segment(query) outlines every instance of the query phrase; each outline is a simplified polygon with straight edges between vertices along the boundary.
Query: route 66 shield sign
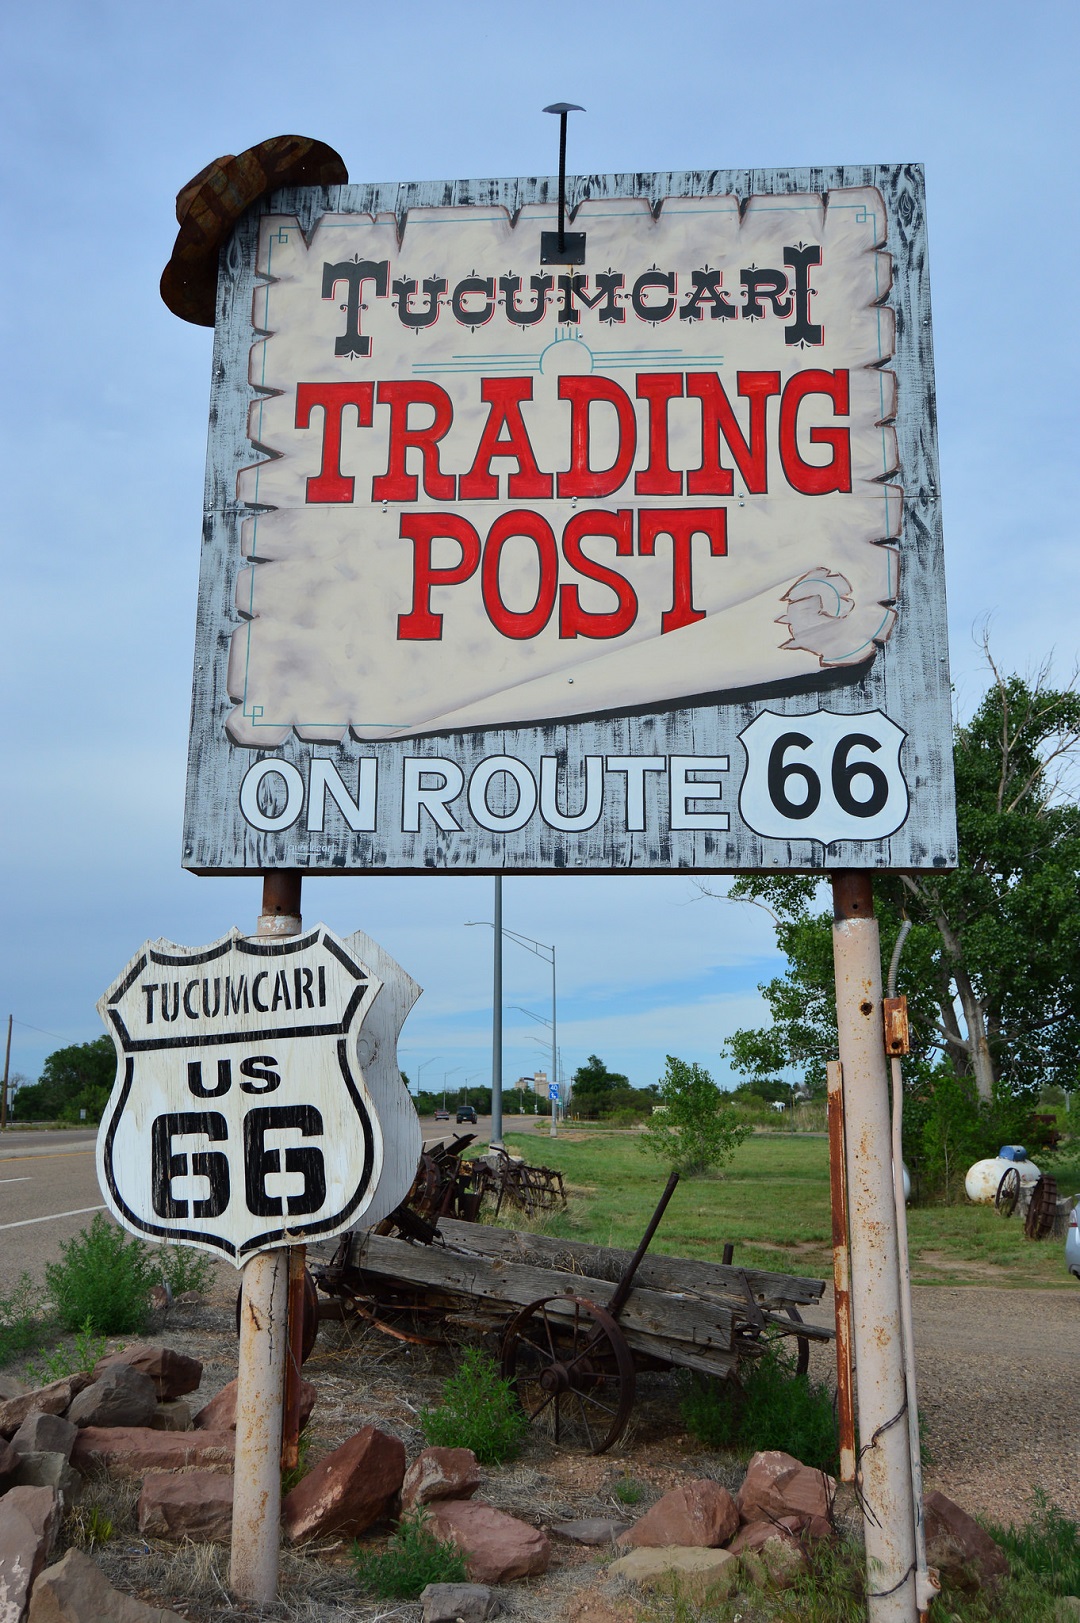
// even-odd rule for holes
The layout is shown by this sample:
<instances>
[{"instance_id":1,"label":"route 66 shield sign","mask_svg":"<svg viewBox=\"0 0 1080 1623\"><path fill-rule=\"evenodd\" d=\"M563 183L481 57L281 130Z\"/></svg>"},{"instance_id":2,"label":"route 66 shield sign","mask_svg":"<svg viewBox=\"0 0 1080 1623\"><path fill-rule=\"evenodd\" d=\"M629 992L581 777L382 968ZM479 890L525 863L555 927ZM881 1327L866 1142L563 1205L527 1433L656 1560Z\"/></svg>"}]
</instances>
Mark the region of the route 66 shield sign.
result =
<instances>
[{"instance_id":1,"label":"route 66 shield sign","mask_svg":"<svg viewBox=\"0 0 1080 1623\"><path fill-rule=\"evenodd\" d=\"M97 1171L104 1198L119 1223L137 1235L197 1246L242 1264L259 1250L331 1236L361 1220L373 1223L405 1198L421 1152L420 1124L397 1067L396 1044L401 1024L421 990L379 946L360 932L344 941L321 925L282 941L244 937L237 930L207 947L187 948L161 940L144 944L97 1006L118 1051L118 1072L97 1138Z\"/></svg>"}]
</instances>

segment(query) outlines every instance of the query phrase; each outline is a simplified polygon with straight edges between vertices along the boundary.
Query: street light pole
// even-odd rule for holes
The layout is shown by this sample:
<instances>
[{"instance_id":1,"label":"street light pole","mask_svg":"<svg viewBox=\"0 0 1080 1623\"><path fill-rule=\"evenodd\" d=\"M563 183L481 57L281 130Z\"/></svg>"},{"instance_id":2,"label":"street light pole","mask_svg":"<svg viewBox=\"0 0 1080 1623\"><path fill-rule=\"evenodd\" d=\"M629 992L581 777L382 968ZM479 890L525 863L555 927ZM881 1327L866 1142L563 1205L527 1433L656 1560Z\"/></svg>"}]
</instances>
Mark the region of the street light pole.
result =
<instances>
[{"instance_id":1,"label":"street light pole","mask_svg":"<svg viewBox=\"0 0 1080 1623\"><path fill-rule=\"evenodd\" d=\"M434 1056L422 1062L417 1068L417 1093L418 1097L421 1090L420 1081L423 1068L427 1065L441 1059L441 1056Z\"/></svg>"},{"instance_id":2,"label":"street light pole","mask_svg":"<svg viewBox=\"0 0 1080 1623\"><path fill-rule=\"evenodd\" d=\"M446 1083L449 1076L457 1073L462 1067L458 1066L444 1072L443 1083L443 1110L447 1109L446 1099L447 1093Z\"/></svg>"},{"instance_id":3,"label":"street light pole","mask_svg":"<svg viewBox=\"0 0 1080 1623\"><path fill-rule=\"evenodd\" d=\"M554 945L549 946L503 926L501 876L495 876L495 921L466 921L466 928L485 923L493 928L495 937L493 999L493 1053L492 1146L502 1147L502 939L505 935L547 961L549 953L552 970L552 1079L557 1085L557 1043L556 950ZM552 1123L550 1136L557 1136L557 1100L551 1099Z\"/></svg>"},{"instance_id":4,"label":"street light pole","mask_svg":"<svg viewBox=\"0 0 1080 1623\"><path fill-rule=\"evenodd\" d=\"M555 1088L555 1095L551 1100L551 1124L549 1136L553 1138L557 1137L557 1122L559 1103L558 1089L559 1085L558 1066L557 1028L556 977L556 951L554 943L551 948L552 982L552 1075Z\"/></svg>"},{"instance_id":5,"label":"street light pole","mask_svg":"<svg viewBox=\"0 0 1080 1623\"><path fill-rule=\"evenodd\" d=\"M503 1085L503 1043L502 1024L503 1002L502 967L503 933L502 912L502 875L495 875L493 942L493 995L492 1052L492 1121L490 1143L492 1149L503 1149L502 1091Z\"/></svg>"}]
</instances>

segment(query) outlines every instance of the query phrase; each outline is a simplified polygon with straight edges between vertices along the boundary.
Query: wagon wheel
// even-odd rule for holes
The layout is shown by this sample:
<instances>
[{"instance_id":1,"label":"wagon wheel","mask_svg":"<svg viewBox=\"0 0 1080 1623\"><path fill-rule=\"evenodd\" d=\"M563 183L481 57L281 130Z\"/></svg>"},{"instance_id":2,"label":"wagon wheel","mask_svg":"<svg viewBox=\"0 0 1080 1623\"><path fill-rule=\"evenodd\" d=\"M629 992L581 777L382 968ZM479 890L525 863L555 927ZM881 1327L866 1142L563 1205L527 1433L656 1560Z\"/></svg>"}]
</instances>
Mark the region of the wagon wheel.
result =
<instances>
[{"instance_id":1,"label":"wagon wheel","mask_svg":"<svg viewBox=\"0 0 1080 1623\"><path fill-rule=\"evenodd\" d=\"M1019 1171L1015 1166L1007 1169L1000 1179L995 1196L995 1206L1004 1218L1011 1217L1017 1207L1021 1190L1021 1181Z\"/></svg>"},{"instance_id":2,"label":"wagon wheel","mask_svg":"<svg viewBox=\"0 0 1080 1623\"><path fill-rule=\"evenodd\" d=\"M604 1452L620 1437L631 1414L635 1392L635 1373L632 1355L616 1320L589 1299L554 1296L529 1304L509 1322L503 1341L502 1374L514 1384L517 1398L531 1423L547 1427L556 1445L583 1448L597 1455Z\"/></svg>"},{"instance_id":3,"label":"wagon wheel","mask_svg":"<svg viewBox=\"0 0 1080 1623\"><path fill-rule=\"evenodd\" d=\"M1040 1177L1034 1188L1025 1223L1025 1234L1030 1240L1042 1240L1052 1233L1056 1216L1057 1200L1057 1189L1056 1180L1048 1175Z\"/></svg>"},{"instance_id":4,"label":"wagon wheel","mask_svg":"<svg viewBox=\"0 0 1080 1623\"><path fill-rule=\"evenodd\" d=\"M301 1363L306 1362L314 1347L319 1327L319 1302L317 1288L311 1274L305 1267L303 1285L303 1316ZM242 1286L237 1291L235 1314L236 1332L240 1334L242 1299Z\"/></svg>"}]
</instances>

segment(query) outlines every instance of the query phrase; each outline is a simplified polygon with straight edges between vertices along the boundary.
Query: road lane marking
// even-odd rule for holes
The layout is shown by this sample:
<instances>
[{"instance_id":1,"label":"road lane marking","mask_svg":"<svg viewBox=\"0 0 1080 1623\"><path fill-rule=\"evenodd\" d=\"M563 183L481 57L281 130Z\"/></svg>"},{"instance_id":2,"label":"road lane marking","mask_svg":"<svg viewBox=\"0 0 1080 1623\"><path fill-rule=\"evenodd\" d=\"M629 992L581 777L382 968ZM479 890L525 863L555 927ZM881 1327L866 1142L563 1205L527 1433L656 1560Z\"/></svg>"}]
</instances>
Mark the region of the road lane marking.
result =
<instances>
[{"instance_id":1,"label":"road lane marking","mask_svg":"<svg viewBox=\"0 0 1080 1623\"><path fill-rule=\"evenodd\" d=\"M45 1221L49 1221L79 1215L102 1211L107 1208L103 1205L97 1205L89 1208L85 1208L37 1217L4 1224L0 1224L0 1231L12 1229L16 1227L27 1226Z\"/></svg>"},{"instance_id":2,"label":"road lane marking","mask_svg":"<svg viewBox=\"0 0 1080 1623\"><path fill-rule=\"evenodd\" d=\"M34 1181L29 1175L19 1177L0 1179L0 1184L5 1184L23 1181Z\"/></svg>"},{"instance_id":3,"label":"road lane marking","mask_svg":"<svg viewBox=\"0 0 1080 1623\"><path fill-rule=\"evenodd\" d=\"M95 1146L87 1146L87 1149L68 1152L32 1152L22 1155L0 1155L0 1163L23 1161L27 1159L43 1159L72 1158L85 1154L95 1154Z\"/></svg>"}]
</instances>

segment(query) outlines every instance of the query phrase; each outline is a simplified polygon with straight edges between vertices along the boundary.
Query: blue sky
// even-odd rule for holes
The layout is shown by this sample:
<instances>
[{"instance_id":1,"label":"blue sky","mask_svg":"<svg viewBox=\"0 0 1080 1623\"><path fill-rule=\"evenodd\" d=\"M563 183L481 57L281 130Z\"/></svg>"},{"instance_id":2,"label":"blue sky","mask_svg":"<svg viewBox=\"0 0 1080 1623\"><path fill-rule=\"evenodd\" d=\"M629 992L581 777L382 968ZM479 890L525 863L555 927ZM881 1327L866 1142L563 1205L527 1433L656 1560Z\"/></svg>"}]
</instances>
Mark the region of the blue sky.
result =
<instances>
[{"instance_id":1,"label":"blue sky","mask_svg":"<svg viewBox=\"0 0 1080 1623\"><path fill-rule=\"evenodd\" d=\"M586 171L920 160L927 173L952 657L958 711L968 711L985 685L978 638L987 619L999 663L1026 672L1053 653L1060 676L1076 663L1079 568L1069 493L1078 422L1073 364L1077 239L1075 78L1080 12L1074 3L818 4L810 10L609 8L298 6L191 0L182 8L47 0L7 10L0 37L3 196L3 597L2 1015L15 1015L12 1068L34 1077L51 1048L99 1034L95 1000L146 936L197 944L255 922L258 881L195 878L180 872L180 838L211 337L169 315L156 290L175 232L174 193L212 158L286 131L319 137L341 152L355 181L550 172L558 127L540 108L561 98L586 106L571 124L569 168ZM724 1035L762 1016L755 985L779 968L768 919L759 910L700 899L688 877L507 879L506 925L557 947L563 1065L571 1071L594 1050L640 1085L656 1080L668 1051L706 1063L722 1080ZM491 931L463 927L491 915L491 880L438 876L307 881L304 916L376 936L426 989L401 1043L406 1070L426 1060L424 1083L489 1075ZM547 1015L550 981L541 960L508 944L505 1000ZM543 1066L542 1026L507 1010L506 1076Z\"/></svg>"}]
</instances>

